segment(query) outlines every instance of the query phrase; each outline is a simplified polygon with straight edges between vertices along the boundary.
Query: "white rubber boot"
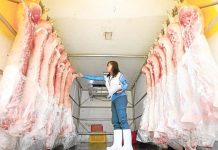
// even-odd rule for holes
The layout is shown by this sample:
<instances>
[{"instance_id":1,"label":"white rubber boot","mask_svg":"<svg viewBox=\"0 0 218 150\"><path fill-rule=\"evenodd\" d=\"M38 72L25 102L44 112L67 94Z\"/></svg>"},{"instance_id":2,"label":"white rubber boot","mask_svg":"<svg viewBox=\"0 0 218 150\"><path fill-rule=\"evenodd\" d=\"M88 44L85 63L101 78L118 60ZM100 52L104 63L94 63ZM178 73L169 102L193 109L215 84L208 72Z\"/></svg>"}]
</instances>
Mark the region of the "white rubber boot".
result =
<instances>
[{"instance_id":1,"label":"white rubber boot","mask_svg":"<svg viewBox=\"0 0 218 150\"><path fill-rule=\"evenodd\" d=\"M125 129L123 130L124 144L121 150L133 150L132 144L132 140L131 129Z\"/></svg>"},{"instance_id":2,"label":"white rubber boot","mask_svg":"<svg viewBox=\"0 0 218 150\"><path fill-rule=\"evenodd\" d=\"M114 130L114 142L112 146L111 147L107 147L107 150L120 150L122 147L122 130L118 129L119 130Z\"/></svg>"},{"instance_id":3,"label":"white rubber boot","mask_svg":"<svg viewBox=\"0 0 218 150\"><path fill-rule=\"evenodd\" d=\"M114 130L114 138L113 145L111 147L107 147L107 150L121 150L122 148L122 130L120 129L116 130Z\"/></svg>"}]
</instances>

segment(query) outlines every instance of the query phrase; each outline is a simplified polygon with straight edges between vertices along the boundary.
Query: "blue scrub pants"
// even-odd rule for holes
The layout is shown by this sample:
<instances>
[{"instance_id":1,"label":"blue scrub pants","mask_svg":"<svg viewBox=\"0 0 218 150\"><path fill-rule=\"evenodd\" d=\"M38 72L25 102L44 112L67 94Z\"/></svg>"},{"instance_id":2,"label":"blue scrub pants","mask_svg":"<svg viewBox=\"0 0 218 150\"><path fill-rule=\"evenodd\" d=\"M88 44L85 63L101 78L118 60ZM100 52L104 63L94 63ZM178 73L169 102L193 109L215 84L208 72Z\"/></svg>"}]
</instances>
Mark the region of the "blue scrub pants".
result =
<instances>
[{"instance_id":1,"label":"blue scrub pants","mask_svg":"<svg viewBox=\"0 0 218 150\"><path fill-rule=\"evenodd\" d=\"M129 129L129 125L127 119L127 115L126 111L127 105L127 96L125 95L123 96L121 96L112 101L112 122L114 129L114 130L119 129Z\"/></svg>"}]
</instances>

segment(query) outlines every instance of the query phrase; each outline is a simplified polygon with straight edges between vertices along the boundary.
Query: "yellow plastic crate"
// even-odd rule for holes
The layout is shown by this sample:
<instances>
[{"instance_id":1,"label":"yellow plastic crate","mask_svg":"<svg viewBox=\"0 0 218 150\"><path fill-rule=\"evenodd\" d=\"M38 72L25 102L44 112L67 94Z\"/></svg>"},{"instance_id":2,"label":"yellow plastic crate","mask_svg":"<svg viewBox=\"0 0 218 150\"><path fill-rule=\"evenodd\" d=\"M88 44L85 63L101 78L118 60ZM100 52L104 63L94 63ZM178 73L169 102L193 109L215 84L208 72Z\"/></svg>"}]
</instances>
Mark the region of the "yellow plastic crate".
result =
<instances>
[{"instance_id":1,"label":"yellow plastic crate","mask_svg":"<svg viewBox=\"0 0 218 150\"><path fill-rule=\"evenodd\" d=\"M106 135L103 131L103 133L99 133L95 132L97 133L91 133L89 138L89 142L92 143L106 143Z\"/></svg>"}]
</instances>

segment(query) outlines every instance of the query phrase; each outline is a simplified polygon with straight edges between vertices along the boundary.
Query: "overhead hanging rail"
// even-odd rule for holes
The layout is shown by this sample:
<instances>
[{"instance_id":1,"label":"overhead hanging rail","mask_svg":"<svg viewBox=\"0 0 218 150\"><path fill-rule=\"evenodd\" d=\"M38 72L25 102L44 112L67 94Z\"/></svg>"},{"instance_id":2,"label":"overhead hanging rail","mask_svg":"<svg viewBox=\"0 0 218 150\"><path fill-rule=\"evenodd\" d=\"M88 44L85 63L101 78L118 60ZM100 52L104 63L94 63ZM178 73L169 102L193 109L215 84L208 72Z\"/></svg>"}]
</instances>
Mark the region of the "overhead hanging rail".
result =
<instances>
[{"instance_id":1,"label":"overhead hanging rail","mask_svg":"<svg viewBox=\"0 0 218 150\"><path fill-rule=\"evenodd\" d=\"M213 6L218 5L218 0L211 2L210 3L198 6L198 7L202 9L203 8L209 7ZM183 0L175 0L177 4L178 3L183 3L185 1Z\"/></svg>"},{"instance_id":2,"label":"overhead hanging rail","mask_svg":"<svg viewBox=\"0 0 218 150\"><path fill-rule=\"evenodd\" d=\"M218 0L215 2L213 2L206 5L200 6L201 9L213 6L218 5Z\"/></svg>"},{"instance_id":3,"label":"overhead hanging rail","mask_svg":"<svg viewBox=\"0 0 218 150\"><path fill-rule=\"evenodd\" d=\"M0 20L9 30L13 35L16 35L17 33L15 30L10 24L3 16L0 12Z\"/></svg>"},{"instance_id":4,"label":"overhead hanging rail","mask_svg":"<svg viewBox=\"0 0 218 150\"><path fill-rule=\"evenodd\" d=\"M7 0L11 2L17 3L17 4L21 2L20 0Z\"/></svg>"},{"instance_id":5,"label":"overhead hanging rail","mask_svg":"<svg viewBox=\"0 0 218 150\"><path fill-rule=\"evenodd\" d=\"M20 2L21 4L22 0L8 0L8 1L19 4ZM35 0L32 0L32 2L37 2L35 1L37 0L33 1Z\"/></svg>"}]
</instances>

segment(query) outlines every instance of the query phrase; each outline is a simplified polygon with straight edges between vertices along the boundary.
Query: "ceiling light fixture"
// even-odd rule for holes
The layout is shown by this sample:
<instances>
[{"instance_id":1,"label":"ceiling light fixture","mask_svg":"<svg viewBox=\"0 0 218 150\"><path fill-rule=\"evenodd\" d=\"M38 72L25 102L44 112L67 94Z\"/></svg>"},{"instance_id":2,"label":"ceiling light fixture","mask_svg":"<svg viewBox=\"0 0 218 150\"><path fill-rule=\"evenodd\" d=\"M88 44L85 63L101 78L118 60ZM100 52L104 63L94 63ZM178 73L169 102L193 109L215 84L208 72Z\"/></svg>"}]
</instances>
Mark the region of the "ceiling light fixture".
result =
<instances>
[{"instance_id":1,"label":"ceiling light fixture","mask_svg":"<svg viewBox=\"0 0 218 150\"><path fill-rule=\"evenodd\" d=\"M112 32L106 32L104 33L105 39L106 40L112 40Z\"/></svg>"}]
</instances>

